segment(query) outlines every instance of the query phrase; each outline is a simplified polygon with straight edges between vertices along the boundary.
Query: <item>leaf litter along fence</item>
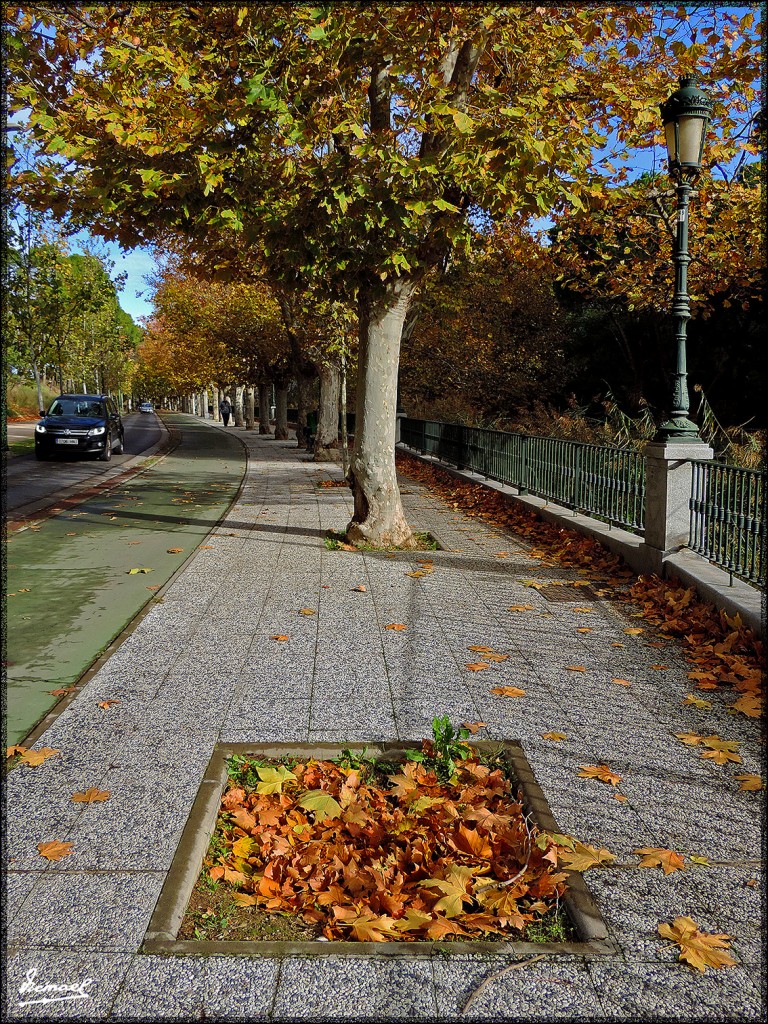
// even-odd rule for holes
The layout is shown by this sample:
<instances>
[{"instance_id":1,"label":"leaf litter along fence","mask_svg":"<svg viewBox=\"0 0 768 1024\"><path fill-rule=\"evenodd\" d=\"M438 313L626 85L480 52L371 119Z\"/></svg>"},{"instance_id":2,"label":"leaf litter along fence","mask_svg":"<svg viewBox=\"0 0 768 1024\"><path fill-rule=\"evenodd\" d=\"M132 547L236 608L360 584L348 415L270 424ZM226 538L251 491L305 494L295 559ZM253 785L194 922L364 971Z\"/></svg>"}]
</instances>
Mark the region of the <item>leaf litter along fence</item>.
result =
<instances>
[{"instance_id":1,"label":"leaf litter along fence","mask_svg":"<svg viewBox=\"0 0 768 1024\"><path fill-rule=\"evenodd\" d=\"M521 494L529 493L554 501L563 506L639 533L644 527L645 469L643 457L637 452L580 442L436 422L404 418L401 422L401 440L409 446L463 469L468 469L518 489Z\"/></svg>"},{"instance_id":2,"label":"leaf litter along fence","mask_svg":"<svg viewBox=\"0 0 768 1024\"><path fill-rule=\"evenodd\" d=\"M400 428L401 442L416 450L434 456L458 468L470 470L518 489L519 494L530 493L641 535L644 531L646 490L644 456L638 452L605 446L403 417ZM765 586L765 557L764 472L713 462L693 462L689 547L732 575L759 586Z\"/></svg>"}]
</instances>

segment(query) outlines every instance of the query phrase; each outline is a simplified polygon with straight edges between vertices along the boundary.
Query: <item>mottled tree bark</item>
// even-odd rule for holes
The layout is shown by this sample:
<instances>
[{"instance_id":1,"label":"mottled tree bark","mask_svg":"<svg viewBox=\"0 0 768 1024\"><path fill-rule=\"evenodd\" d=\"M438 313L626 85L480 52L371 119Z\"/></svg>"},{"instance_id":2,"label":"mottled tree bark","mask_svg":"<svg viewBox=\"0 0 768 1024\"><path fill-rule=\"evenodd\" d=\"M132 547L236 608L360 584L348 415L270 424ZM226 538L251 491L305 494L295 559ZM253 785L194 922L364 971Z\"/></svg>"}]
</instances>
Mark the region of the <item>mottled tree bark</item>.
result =
<instances>
[{"instance_id":1,"label":"mottled tree bark","mask_svg":"<svg viewBox=\"0 0 768 1024\"><path fill-rule=\"evenodd\" d=\"M339 420L340 370L336 362L326 361L319 364L320 390L318 424L314 447L314 457L316 461L337 461L340 455Z\"/></svg>"},{"instance_id":2,"label":"mottled tree bark","mask_svg":"<svg viewBox=\"0 0 768 1024\"><path fill-rule=\"evenodd\" d=\"M270 420L271 388L271 381L261 381L258 388L259 394L259 435L271 433Z\"/></svg>"},{"instance_id":3,"label":"mottled tree bark","mask_svg":"<svg viewBox=\"0 0 768 1024\"><path fill-rule=\"evenodd\" d=\"M276 409L274 433L275 440L287 440L289 435L288 432L288 388L286 384L276 386Z\"/></svg>"},{"instance_id":4,"label":"mottled tree bark","mask_svg":"<svg viewBox=\"0 0 768 1024\"><path fill-rule=\"evenodd\" d=\"M354 499L354 515L346 530L350 541L381 547L415 547L415 540L403 513L395 468L395 439L397 384L400 342L404 320L415 289L414 282L399 278L387 284L383 295L375 296L370 287L361 287L359 295L359 346L355 438L349 473Z\"/></svg>"},{"instance_id":5,"label":"mottled tree bark","mask_svg":"<svg viewBox=\"0 0 768 1024\"><path fill-rule=\"evenodd\" d=\"M234 425L237 427L244 427L243 404L243 386L239 385L233 388L234 393L233 398L233 407Z\"/></svg>"},{"instance_id":6,"label":"mottled tree bark","mask_svg":"<svg viewBox=\"0 0 768 1024\"><path fill-rule=\"evenodd\" d=\"M255 398L253 386L248 386L245 391L245 425L247 430L251 430L255 429Z\"/></svg>"}]
</instances>

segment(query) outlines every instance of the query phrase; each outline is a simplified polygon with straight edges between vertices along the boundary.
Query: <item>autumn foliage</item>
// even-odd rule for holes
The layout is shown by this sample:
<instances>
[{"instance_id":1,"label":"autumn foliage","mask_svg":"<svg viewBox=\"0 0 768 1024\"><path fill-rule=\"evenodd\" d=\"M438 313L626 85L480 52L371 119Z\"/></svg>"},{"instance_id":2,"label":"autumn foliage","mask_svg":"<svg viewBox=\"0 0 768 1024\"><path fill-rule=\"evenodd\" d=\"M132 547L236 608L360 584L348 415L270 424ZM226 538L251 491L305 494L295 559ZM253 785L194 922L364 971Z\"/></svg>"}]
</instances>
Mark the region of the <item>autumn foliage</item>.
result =
<instances>
[{"instance_id":1,"label":"autumn foliage","mask_svg":"<svg viewBox=\"0 0 768 1024\"><path fill-rule=\"evenodd\" d=\"M384 774L356 763L309 760L286 767L260 763L243 766L254 785L242 784L242 770L223 797L220 826L227 852L207 861L209 877L237 887L237 904L298 915L329 940L406 941L465 938L520 937L526 926L551 910L565 893L567 875L558 862L561 854L567 859L578 844L566 837L550 836L529 822L502 766L482 763L475 752L454 764L452 779L441 779L429 759L434 752L430 741L423 741L424 761L384 766Z\"/></svg>"}]
</instances>

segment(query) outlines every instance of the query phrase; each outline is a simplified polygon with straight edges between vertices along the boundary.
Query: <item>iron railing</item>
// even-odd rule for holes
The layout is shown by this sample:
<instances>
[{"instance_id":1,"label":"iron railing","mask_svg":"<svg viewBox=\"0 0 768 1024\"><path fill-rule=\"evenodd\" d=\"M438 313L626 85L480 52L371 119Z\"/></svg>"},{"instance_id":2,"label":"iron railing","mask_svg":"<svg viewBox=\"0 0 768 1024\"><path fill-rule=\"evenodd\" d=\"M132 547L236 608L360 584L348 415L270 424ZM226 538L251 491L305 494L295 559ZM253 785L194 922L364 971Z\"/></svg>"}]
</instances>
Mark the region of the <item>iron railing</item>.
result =
<instances>
[{"instance_id":1,"label":"iron railing","mask_svg":"<svg viewBox=\"0 0 768 1024\"><path fill-rule=\"evenodd\" d=\"M765 586L765 473L711 461L693 461L689 547L728 572L732 577L737 576L759 585Z\"/></svg>"},{"instance_id":2,"label":"iron railing","mask_svg":"<svg viewBox=\"0 0 768 1024\"><path fill-rule=\"evenodd\" d=\"M559 439L499 431L438 422L403 418L400 427L400 437L403 443L425 454L431 454L461 469L468 469L518 489L518 493L529 493L641 534L644 527L645 469L643 457L638 452Z\"/></svg>"}]
</instances>

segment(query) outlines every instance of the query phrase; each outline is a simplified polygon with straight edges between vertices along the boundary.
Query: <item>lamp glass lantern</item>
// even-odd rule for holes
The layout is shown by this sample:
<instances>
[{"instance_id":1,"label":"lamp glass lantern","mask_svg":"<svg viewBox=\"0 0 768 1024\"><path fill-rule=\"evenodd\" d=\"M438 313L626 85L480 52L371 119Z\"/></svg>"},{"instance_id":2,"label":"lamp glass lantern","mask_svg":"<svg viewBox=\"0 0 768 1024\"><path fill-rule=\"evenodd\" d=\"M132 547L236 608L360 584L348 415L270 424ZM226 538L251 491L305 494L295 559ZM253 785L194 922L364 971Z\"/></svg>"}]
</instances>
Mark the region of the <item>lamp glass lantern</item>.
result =
<instances>
[{"instance_id":1,"label":"lamp glass lantern","mask_svg":"<svg viewBox=\"0 0 768 1024\"><path fill-rule=\"evenodd\" d=\"M680 77L680 88L660 106L665 132L670 174L674 178L682 180L695 180L701 172L706 129L711 115L712 102L703 91L697 87L695 78L691 76Z\"/></svg>"}]
</instances>

